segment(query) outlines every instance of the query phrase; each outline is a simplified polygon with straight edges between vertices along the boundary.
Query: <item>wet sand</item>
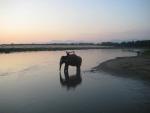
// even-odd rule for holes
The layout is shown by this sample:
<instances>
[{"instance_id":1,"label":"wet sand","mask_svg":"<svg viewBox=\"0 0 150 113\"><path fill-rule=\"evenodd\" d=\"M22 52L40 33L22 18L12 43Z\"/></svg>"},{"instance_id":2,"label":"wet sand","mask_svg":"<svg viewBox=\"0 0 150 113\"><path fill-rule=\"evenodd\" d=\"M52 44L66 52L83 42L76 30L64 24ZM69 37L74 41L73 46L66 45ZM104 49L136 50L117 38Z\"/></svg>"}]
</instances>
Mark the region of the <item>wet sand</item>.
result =
<instances>
[{"instance_id":1,"label":"wet sand","mask_svg":"<svg viewBox=\"0 0 150 113\"><path fill-rule=\"evenodd\" d=\"M109 60L102 63L96 67L91 70L98 71L102 71L109 72L109 73L121 76L130 77L135 77L146 78L150 79L150 56L136 56L132 57L118 57L114 59Z\"/></svg>"}]
</instances>

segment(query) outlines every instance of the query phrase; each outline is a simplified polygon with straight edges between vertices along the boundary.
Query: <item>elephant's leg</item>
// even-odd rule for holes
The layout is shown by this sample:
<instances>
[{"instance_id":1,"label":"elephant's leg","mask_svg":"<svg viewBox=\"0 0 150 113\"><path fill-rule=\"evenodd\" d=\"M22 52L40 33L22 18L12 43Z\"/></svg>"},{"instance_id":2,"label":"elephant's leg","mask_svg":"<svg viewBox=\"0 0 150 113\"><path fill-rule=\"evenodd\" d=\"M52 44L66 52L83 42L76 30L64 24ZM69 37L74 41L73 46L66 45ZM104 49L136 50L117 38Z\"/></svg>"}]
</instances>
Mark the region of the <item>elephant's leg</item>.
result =
<instances>
[{"instance_id":1,"label":"elephant's leg","mask_svg":"<svg viewBox=\"0 0 150 113\"><path fill-rule=\"evenodd\" d=\"M68 65L65 64L64 72L68 72Z\"/></svg>"},{"instance_id":2,"label":"elephant's leg","mask_svg":"<svg viewBox=\"0 0 150 113\"><path fill-rule=\"evenodd\" d=\"M77 66L76 74L79 75L80 75L80 70L81 72L80 67L81 66Z\"/></svg>"},{"instance_id":3,"label":"elephant's leg","mask_svg":"<svg viewBox=\"0 0 150 113\"><path fill-rule=\"evenodd\" d=\"M67 70L65 73L64 71L65 78L67 82L69 79L69 74Z\"/></svg>"},{"instance_id":4,"label":"elephant's leg","mask_svg":"<svg viewBox=\"0 0 150 113\"><path fill-rule=\"evenodd\" d=\"M80 71L80 66L77 66L76 70L77 72Z\"/></svg>"}]
</instances>

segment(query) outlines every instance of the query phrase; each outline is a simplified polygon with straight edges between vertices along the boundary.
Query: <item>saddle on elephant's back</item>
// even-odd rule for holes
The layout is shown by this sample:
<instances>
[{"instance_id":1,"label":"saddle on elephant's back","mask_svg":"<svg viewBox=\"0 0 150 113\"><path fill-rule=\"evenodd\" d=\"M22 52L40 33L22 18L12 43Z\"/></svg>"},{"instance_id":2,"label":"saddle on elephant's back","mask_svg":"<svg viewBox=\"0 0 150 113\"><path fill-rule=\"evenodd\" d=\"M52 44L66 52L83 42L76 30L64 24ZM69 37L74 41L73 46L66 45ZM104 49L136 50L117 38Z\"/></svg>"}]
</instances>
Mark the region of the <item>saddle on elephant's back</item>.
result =
<instances>
[{"instance_id":1,"label":"saddle on elephant's back","mask_svg":"<svg viewBox=\"0 0 150 113\"><path fill-rule=\"evenodd\" d=\"M71 54L66 56L68 56L68 58L75 58L80 57L75 54Z\"/></svg>"}]
</instances>

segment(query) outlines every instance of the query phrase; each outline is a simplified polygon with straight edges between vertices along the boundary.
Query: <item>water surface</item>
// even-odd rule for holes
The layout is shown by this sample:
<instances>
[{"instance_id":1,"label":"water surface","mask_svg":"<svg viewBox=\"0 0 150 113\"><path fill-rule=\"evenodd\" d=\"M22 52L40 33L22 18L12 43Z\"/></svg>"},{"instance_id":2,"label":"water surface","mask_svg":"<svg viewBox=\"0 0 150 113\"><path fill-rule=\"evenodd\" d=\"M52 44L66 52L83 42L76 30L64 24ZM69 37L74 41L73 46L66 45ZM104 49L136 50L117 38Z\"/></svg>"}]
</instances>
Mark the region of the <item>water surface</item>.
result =
<instances>
[{"instance_id":1,"label":"water surface","mask_svg":"<svg viewBox=\"0 0 150 113\"><path fill-rule=\"evenodd\" d=\"M88 70L102 62L116 57L127 56L132 56L136 54L118 49L100 49L98 50L78 50L75 52L83 58L83 62L82 66L80 79L76 79L69 82L63 83L60 78L59 69L59 60L62 55L66 55L64 51L58 51L36 52L15 53L7 54L0 54L0 109L0 113L149 113L150 111L150 82L136 79L125 78L111 75L107 73L103 72L89 72ZM75 67L69 67L69 76L75 76L76 74ZM61 76L63 80L65 79L64 74L62 69Z\"/></svg>"}]
</instances>

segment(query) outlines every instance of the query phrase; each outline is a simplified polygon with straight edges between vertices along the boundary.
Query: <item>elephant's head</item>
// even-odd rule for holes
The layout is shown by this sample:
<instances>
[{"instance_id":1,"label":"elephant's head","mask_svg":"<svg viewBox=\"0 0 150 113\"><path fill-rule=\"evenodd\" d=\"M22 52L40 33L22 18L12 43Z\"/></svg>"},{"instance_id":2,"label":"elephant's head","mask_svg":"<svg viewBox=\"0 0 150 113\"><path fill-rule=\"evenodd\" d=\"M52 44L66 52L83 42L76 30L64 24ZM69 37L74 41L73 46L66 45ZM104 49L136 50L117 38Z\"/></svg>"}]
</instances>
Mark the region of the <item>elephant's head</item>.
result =
<instances>
[{"instance_id":1,"label":"elephant's head","mask_svg":"<svg viewBox=\"0 0 150 113\"><path fill-rule=\"evenodd\" d=\"M67 60L67 56L62 56L60 60L60 66L59 70L61 70L61 67L64 62L65 64Z\"/></svg>"}]
</instances>

